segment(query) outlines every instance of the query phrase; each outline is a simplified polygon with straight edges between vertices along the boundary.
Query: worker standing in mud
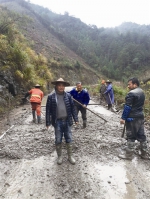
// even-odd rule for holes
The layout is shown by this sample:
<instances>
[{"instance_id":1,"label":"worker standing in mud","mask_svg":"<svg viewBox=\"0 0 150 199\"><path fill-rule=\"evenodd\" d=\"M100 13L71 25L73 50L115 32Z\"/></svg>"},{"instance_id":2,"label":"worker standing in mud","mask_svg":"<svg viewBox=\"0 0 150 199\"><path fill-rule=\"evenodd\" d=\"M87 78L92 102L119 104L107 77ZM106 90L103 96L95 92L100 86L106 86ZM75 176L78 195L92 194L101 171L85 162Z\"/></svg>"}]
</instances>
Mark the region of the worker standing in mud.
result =
<instances>
[{"instance_id":1,"label":"worker standing in mud","mask_svg":"<svg viewBox=\"0 0 150 199\"><path fill-rule=\"evenodd\" d=\"M111 83L113 83L109 80L107 80L106 83L106 91L104 92L106 99L106 101L108 105L108 110L111 109L112 109L112 105L114 104L114 95L113 88Z\"/></svg>"},{"instance_id":2,"label":"worker standing in mud","mask_svg":"<svg viewBox=\"0 0 150 199\"><path fill-rule=\"evenodd\" d=\"M125 154L119 154L119 157L123 159L127 159L131 160L133 157L134 150L135 144L135 140L139 141L140 143L141 154L141 158L145 159L149 159L148 155L147 154L147 145L146 136L144 130L144 118L143 107L145 99L145 96L143 91L139 86L139 80L136 78L132 78L128 80L128 87L130 91L127 95L125 99L125 103L124 108L120 122L120 123L125 125L126 126L127 146Z\"/></svg>"},{"instance_id":3,"label":"worker standing in mud","mask_svg":"<svg viewBox=\"0 0 150 199\"><path fill-rule=\"evenodd\" d=\"M60 77L57 81L51 82L55 87L55 91L50 94L47 99L46 108L46 125L48 129L51 124L54 126L55 132L55 142L57 154L58 155L57 164L62 164L62 142L63 134L66 142L67 151L68 155L68 159L71 164L75 164L75 160L72 155L72 144L71 146L72 140L72 136L71 127L73 124L72 116L76 124L78 124L78 118L75 110L74 103L72 99L70 94L65 92L65 86L71 85L67 82L66 82L61 78Z\"/></svg>"},{"instance_id":4,"label":"worker standing in mud","mask_svg":"<svg viewBox=\"0 0 150 199\"><path fill-rule=\"evenodd\" d=\"M87 90L82 88L82 84L81 82L77 82L76 85L76 87L71 90L70 93L73 98L80 103L79 105L76 101L75 104L75 108L78 115L79 111L81 112L83 123L83 128L86 128L87 122L86 108L89 103L90 99L90 98L89 94Z\"/></svg>"},{"instance_id":5,"label":"worker standing in mud","mask_svg":"<svg viewBox=\"0 0 150 199\"><path fill-rule=\"evenodd\" d=\"M105 96L104 92L106 91L106 84L105 80L102 80L99 92L100 92L100 104L104 102L106 102Z\"/></svg>"},{"instance_id":6,"label":"worker standing in mud","mask_svg":"<svg viewBox=\"0 0 150 199\"><path fill-rule=\"evenodd\" d=\"M36 83L35 88L32 89L25 94L25 99L30 95L31 95L30 100L31 105L32 109L33 122L36 123L36 114L37 116L37 122L40 123L41 123L41 103L44 95L42 91L40 89L41 86L38 83L37 85Z\"/></svg>"}]
</instances>

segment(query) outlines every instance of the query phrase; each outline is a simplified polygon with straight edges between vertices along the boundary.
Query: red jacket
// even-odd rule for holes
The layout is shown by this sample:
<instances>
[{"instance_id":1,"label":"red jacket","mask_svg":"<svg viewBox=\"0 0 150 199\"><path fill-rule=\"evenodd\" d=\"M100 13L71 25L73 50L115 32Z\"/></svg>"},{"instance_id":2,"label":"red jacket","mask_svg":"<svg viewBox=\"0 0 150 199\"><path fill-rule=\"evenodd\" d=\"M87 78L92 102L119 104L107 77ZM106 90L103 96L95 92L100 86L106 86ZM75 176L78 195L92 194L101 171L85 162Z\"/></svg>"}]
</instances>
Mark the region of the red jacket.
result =
<instances>
[{"instance_id":1,"label":"red jacket","mask_svg":"<svg viewBox=\"0 0 150 199\"><path fill-rule=\"evenodd\" d=\"M42 91L38 88L33 88L35 89L31 89L28 93L32 96L30 98L30 102L41 103L42 101L42 99L44 95Z\"/></svg>"}]
</instances>

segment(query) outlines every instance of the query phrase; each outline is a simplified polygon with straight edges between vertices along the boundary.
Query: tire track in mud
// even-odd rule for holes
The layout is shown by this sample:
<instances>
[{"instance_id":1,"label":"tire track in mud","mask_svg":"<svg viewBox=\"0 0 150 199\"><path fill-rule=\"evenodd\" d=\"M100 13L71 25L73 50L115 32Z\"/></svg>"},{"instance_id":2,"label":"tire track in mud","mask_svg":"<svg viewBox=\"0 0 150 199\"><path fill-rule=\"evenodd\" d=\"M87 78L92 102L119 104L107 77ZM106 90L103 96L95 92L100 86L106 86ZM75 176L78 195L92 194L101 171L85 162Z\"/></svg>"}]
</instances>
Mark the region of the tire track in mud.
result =
<instances>
[{"instance_id":1,"label":"tire track in mud","mask_svg":"<svg viewBox=\"0 0 150 199\"><path fill-rule=\"evenodd\" d=\"M68 161L65 143L63 143L63 165L57 165L56 160L56 155L54 141L54 130L51 126L49 133L45 127L44 114L42 117L42 124L38 125L31 122L32 120L30 108L29 107L25 110L24 109L17 121L15 119L14 127L8 131L4 137L0 141L0 179L0 199L55 199L108 199L139 199L141 198L146 199L150 198L149 192L150 190L148 172L150 168L149 161L143 160L136 156L133 161L129 162L129 161L120 160L117 156L120 150L121 146L125 144L125 140L120 137L122 128L119 124L119 116L112 114L104 117L111 122L104 125L104 122L88 111L88 125L86 129L81 128L82 125L81 116L79 115L80 122L77 128L75 125L72 130L73 134L73 153L76 160L76 165L71 165ZM139 182L141 178L144 182ZM147 184L145 189L143 184Z\"/></svg>"}]
</instances>

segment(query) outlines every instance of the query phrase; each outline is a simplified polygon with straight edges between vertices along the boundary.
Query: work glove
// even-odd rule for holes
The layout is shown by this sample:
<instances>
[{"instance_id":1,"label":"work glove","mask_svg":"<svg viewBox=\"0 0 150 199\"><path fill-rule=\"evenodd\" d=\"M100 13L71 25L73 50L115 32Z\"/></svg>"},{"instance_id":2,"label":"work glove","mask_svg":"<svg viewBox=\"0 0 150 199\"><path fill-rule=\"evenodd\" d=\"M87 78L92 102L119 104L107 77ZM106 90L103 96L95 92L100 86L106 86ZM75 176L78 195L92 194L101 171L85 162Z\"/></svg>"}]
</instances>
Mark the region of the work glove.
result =
<instances>
[{"instance_id":1,"label":"work glove","mask_svg":"<svg viewBox=\"0 0 150 199\"><path fill-rule=\"evenodd\" d=\"M133 118L127 118L126 121L129 122L133 121Z\"/></svg>"}]
</instances>

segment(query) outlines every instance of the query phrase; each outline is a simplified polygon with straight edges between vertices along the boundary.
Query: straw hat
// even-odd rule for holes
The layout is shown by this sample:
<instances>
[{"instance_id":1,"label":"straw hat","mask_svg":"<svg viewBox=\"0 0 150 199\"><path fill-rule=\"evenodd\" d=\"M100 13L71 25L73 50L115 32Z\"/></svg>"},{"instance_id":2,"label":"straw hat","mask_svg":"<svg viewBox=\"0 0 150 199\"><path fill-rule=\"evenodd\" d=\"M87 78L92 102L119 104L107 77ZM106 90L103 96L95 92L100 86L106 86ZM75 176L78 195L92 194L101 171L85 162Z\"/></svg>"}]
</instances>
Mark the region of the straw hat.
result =
<instances>
[{"instance_id":1,"label":"straw hat","mask_svg":"<svg viewBox=\"0 0 150 199\"><path fill-rule=\"evenodd\" d=\"M108 80L107 79L106 83L112 83L112 81Z\"/></svg>"},{"instance_id":2,"label":"straw hat","mask_svg":"<svg viewBox=\"0 0 150 199\"><path fill-rule=\"evenodd\" d=\"M40 87L40 85L38 84L36 84L35 87Z\"/></svg>"},{"instance_id":3,"label":"straw hat","mask_svg":"<svg viewBox=\"0 0 150 199\"><path fill-rule=\"evenodd\" d=\"M66 86L70 86L70 84L69 83L64 81L62 78L59 78L58 80L51 82L51 84L56 85L58 83L62 83Z\"/></svg>"}]
</instances>

